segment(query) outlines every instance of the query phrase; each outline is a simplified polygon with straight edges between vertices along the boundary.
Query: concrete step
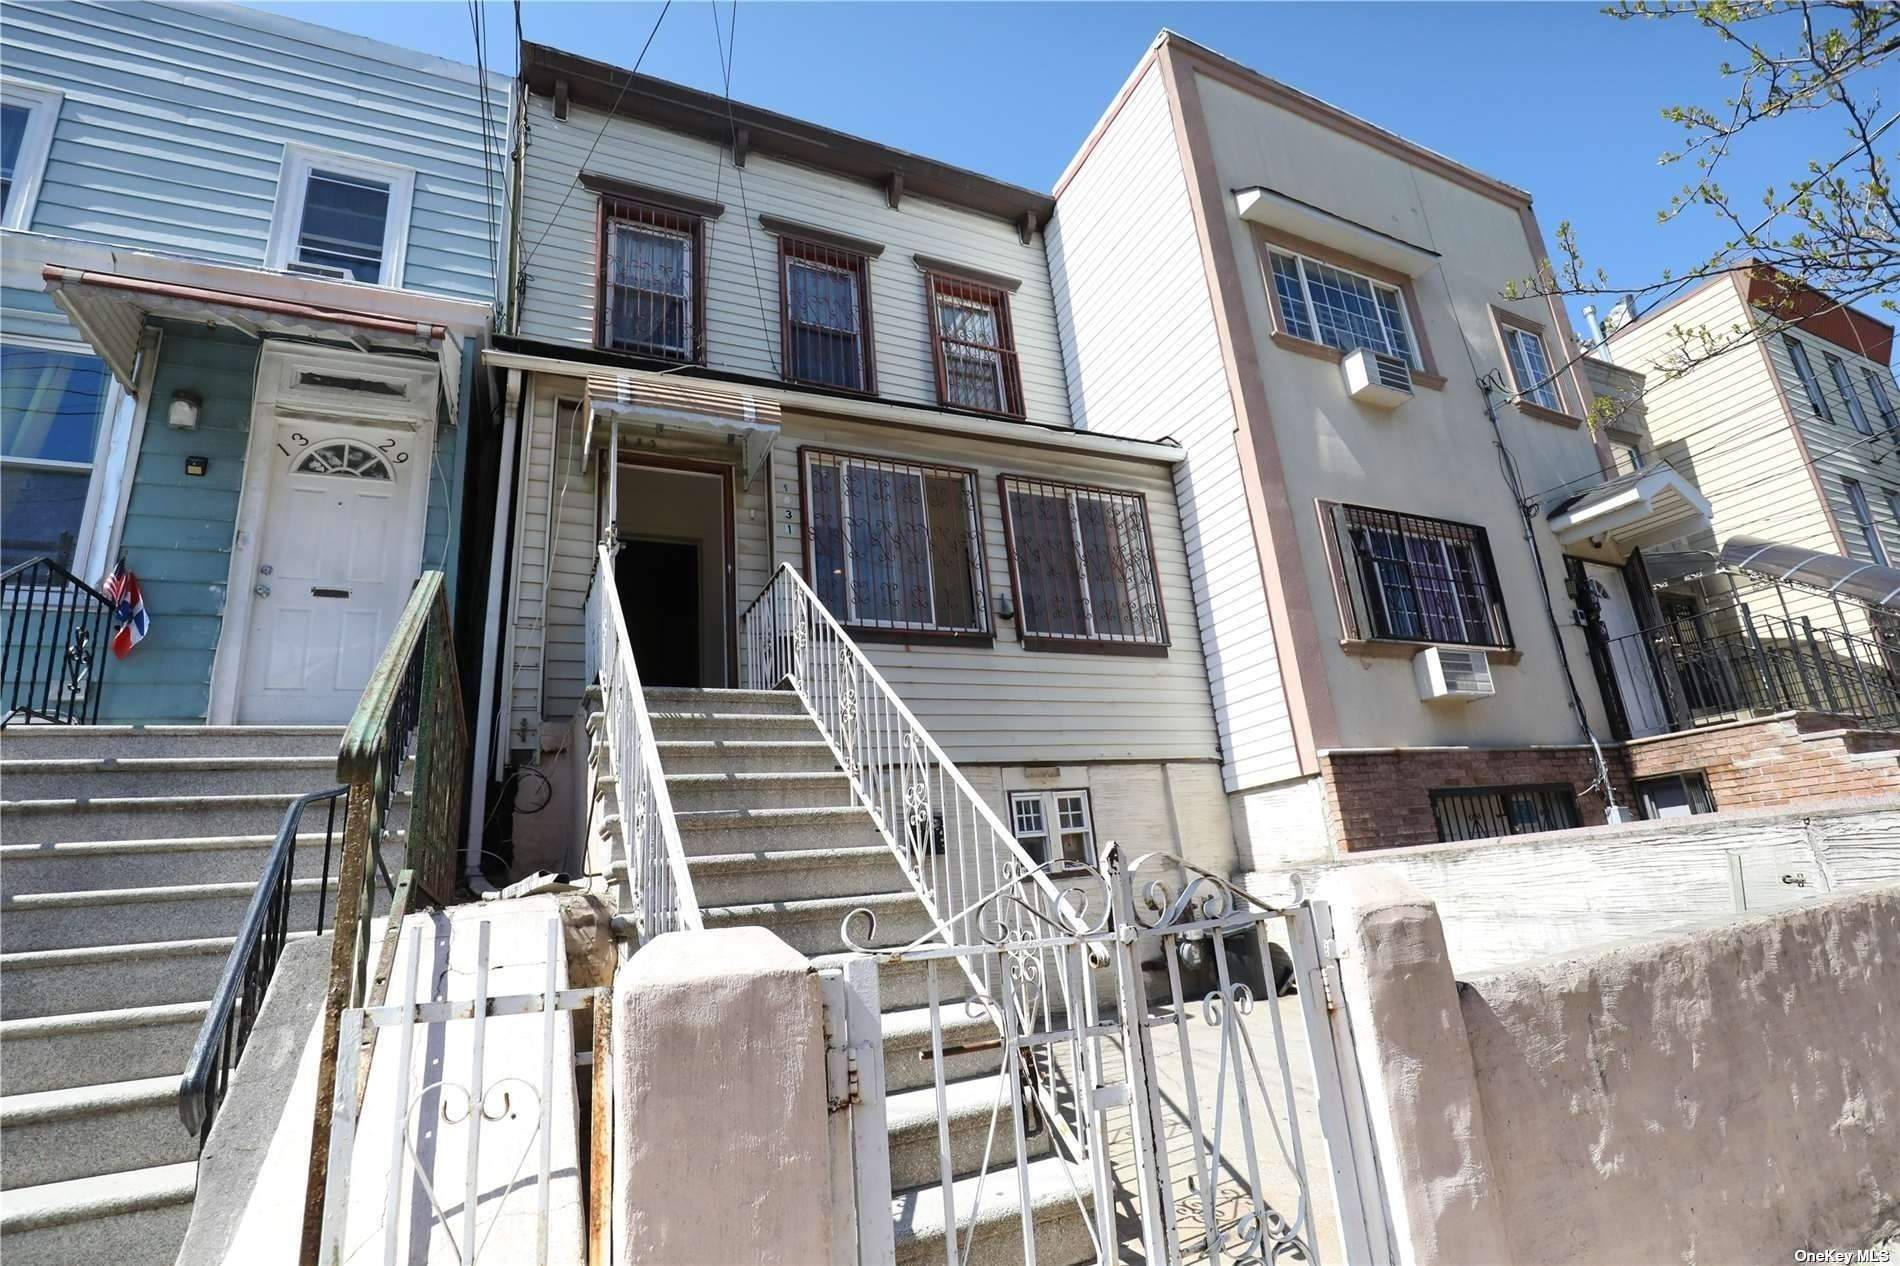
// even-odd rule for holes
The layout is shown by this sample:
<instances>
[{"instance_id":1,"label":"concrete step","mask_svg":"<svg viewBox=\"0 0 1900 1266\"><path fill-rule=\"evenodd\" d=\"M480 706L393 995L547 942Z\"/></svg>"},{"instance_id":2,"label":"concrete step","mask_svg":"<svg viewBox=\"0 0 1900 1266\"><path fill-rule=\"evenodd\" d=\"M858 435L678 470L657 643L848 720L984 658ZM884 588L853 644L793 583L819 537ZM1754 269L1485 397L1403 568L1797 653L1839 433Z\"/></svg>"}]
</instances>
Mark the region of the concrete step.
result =
<instances>
[{"instance_id":1,"label":"concrete step","mask_svg":"<svg viewBox=\"0 0 1900 1266\"><path fill-rule=\"evenodd\" d=\"M197 1142L182 1126L177 1110L178 1072L115 1084L0 1096L0 1188L27 1187L196 1160Z\"/></svg>"},{"instance_id":2,"label":"concrete step","mask_svg":"<svg viewBox=\"0 0 1900 1266\"><path fill-rule=\"evenodd\" d=\"M206 1000L35 1018L0 1021L0 1057L8 1093L23 1093L182 1073L209 1006Z\"/></svg>"},{"instance_id":3,"label":"concrete step","mask_svg":"<svg viewBox=\"0 0 1900 1266\"><path fill-rule=\"evenodd\" d=\"M114 944L229 936L235 935L256 883L236 882L16 895L0 900L0 949L10 954L22 951L65 949ZM289 913L293 930L314 928L320 879L294 879ZM336 881L332 879L328 909L333 911Z\"/></svg>"},{"instance_id":4,"label":"concrete step","mask_svg":"<svg viewBox=\"0 0 1900 1266\"><path fill-rule=\"evenodd\" d=\"M957 1224L957 1260L992 1266L1023 1266L1025 1258L1021 1232L1022 1182L1027 1180L1038 1266L1072 1266L1076 1263L1117 1259L1113 1244L1098 1256L1084 1211L1092 1205L1092 1188L1086 1167L1052 1155L1027 1164L1021 1176L1012 1165L980 1179L974 1176L954 1182L950 1196ZM940 1184L895 1192L892 1203L897 1262L907 1266L945 1260L945 1199Z\"/></svg>"},{"instance_id":5,"label":"concrete step","mask_svg":"<svg viewBox=\"0 0 1900 1266\"><path fill-rule=\"evenodd\" d=\"M862 918L853 921L852 936L860 943L880 948L902 946L931 931L934 926L916 895L907 890L889 894L702 907L706 928L756 926L766 927L800 952L808 955L844 952L847 948L840 929L844 918L860 908L869 910L876 916L875 930L868 928Z\"/></svg>"},{"instance_id":6,"label":"concrete step","mask_svg":"<svg viewBox=\"0 0 1900 1266\"><path fill-rule=\"evenodd\" d=\"M39 845L0 845L0 897L35 892L60 892L112 887L162 886L183 883L256 881L261 875L275 836L260 835L112 841L84 841ZM301 877L320 877L324 864L324 835L300 834L293 859L294 873ZM403 842L399 832L384 842L384 862L394 873L402 858ZM330 872L334 877L341 858L342 826L340 809L330 851ZM313 824L323 826L323 811L318 809Z\"/></svg>"},{"instance_id":7,"label":"concrete step","mask_svg":"<svg viewBox=\"0 0 1900 1266\"><path fill-rule=\"evenodd\" d=\"M201 756L58 758L0 760L0 794L11 800L145 796L195 797L274 792L302 794L337 784L335 755L305 756Z\"/></svg>"},{"instance_id":8,"label":"concrete step","mask_svg":"<svg viewBox=\"0 0 1900 1266\"><path fill-rule=\"evenodd\" d=\"M701 905L733 905L902 891L908 882L892 851L881 843L875 846L835 849L808 849L689 857L688 866Z\"/></svg>"},{"instance_id":9,"label":"concrete step","mask_svg":"<svg viewBox=\"0 0 1900 1266\"><path fill-rule=\"evenodd\" d=\"M680 829L682 846L688 857L740 853L885 846L884 838L864 808L855 806L799 809L770 809L748 808L681 812L676 808L676 822Z\"/></svg>"},{"instance_id":10,"label":"concrete step","mask_svg":"<svg viewBox=\"0 0 1900 1266\"><path fill-rule=\"evenodd\" d=\"M676 813L728 808L800 808L847 807L853 802L850 782L841 771L814 773L722 773L667 775L667 787Z\"/></svg>"},{"instance_id":11,"label":"concrete step","mask_svg":"<svg viewBox=\"0 0 1900 1266\"><path fill-rule=\"evenodd\" d=\"M746 714L807 715L802 702L792 691L725 689L704 689L673 687L649 687L642 692L649 712L720 714Z\"/></svg>"},{"instance_id":12,"label":"concrete step","mask_svg":"<svg viewBox=\"0 0 1900 1266\"><path fill-rule=\"evenodd\" d=\"M651 711L650 715L656 739L661 742L707 740L758 741L782 739L797 741L815 741L821 738L815 722L804 712L772 712L722 713L699 711Z\"/></svg>"},{"instance_id":13,"label":"concrete step","mask_svg":"<svg viewBox=\"0 0 1900 1266\"><path fill-rule=\"evenodd\" d=\"M990 1047L989 1042L1000 1041L998 1031L985 1012L971 1013L960 1000L946 998L947 987L964 983L960 971L953 978L948 970L955 965L947 962L941 966L939 1017L943 1031L944 1075L948 1083L996 1073L1003 1057L1000 1047ZM887 1004L882 1017L887 1092L907 1091L934 1085L934 1066L928 1001L924 1005L890 1008ZM972 1045L980 1048L959 1054L956 1048ZM880 970L880 987L890 968Z\"/></svg>"},{"instance_id":14,"label":"concrete step","mask_svg":"<svg viewBox=\"0 0 1900 1266\"><path fill-rule=\"evenodd\" d=\"M234 935L186 940L100 946L0 954L0 1019L8 1020L105 1010L122 1006L130 998L148 1005L209 1000L234 943Z\"/></svg>"},{"instance_id":15,"label":"concrete step","mask_svg":"<svg viewBox=\"0 0 1900 1266\"><path fill-rule=\"evenodd\" d=\"M890 964L880 964L878 971L881 1008L887 1015L893 1011L928 1006L930 960L910 959ZM956 1003L959 1012L961 1000L970 996L973 991L967 976L952 960L935 960L939 1005L947 1011ZM850 953L832 952L812 956L814 964L821 968L834 967L858 956Z\"/></svg>"},{"instance_id":16,"label":"concrete step","mask_svg":"<svg viewBox=\"0 0 1900 1266\"><path fill-rule=\"evenodd\" d=\"M113 725L90 726L14 725L0 732L0 759L95 759L107 757L278 756L326 756L334 762L344 732L341 726L213 726L191 725L139 726Z\"/></svg>"},{"instance_id":17,"label":"concrete step","mask_svg":"<svg viewBox=\"0 0 1900 1266\"><path fill-rule=\"evenodd\" d=\"M743 773L762 772L830 772L838 767L828 743L815 739L774 741L705 739L665 741L658 743L661 766L669 774Z\"/></svg>"},{"instance_id":18,"label":"concrete step","mask_svg":"<svg viewBox=\"0 0 1900 1266\"><path fill-rule=\"evenodd\" d=\"M0 801L0 835L7 845L36 845L81 841L275 834L286 810L302 791L210 796L139 796L84 799L67 798ZM392 815L399 824L406 819L409 794L399 790L392 803Z\"/></svg>"},{"instance_id":19,"label":"concrete step","mask_svg":"<svg viewBox=\"0 0 1900 1266\"><path fill-rule=\"evenodd\" d=\"M934 1085L887 1093L886 1108L892 1188L896 1191L940 1183L942 1171L940 1116L948 1123L952 1175L957 1178L973 1176L984 1168L986 1153L990 1172L1014 1164L1016 1153L1014 1122L1008 1080L997 1071L1004 1054L997 1050L987 1075L946 1083L941 1114ZM1050 1153L1053 1138L1045 1123L1036 1135L1025 1134L1025 1146L1031 1159ZM1025 1128L1037 1118L1034 1113L1025 1113Z\"/></svg>"},{"instance_id":20,"label":"concrete step","mask_svg":"<svg viewBox=\"0 0 1900 1266\"><path fill-rule=\"evenodd\" d=\"M196 1162L184 1162L16 1189L0 1191L0 1257L9 1266L70 1266L74 1263L110 1263L114 1266L172 1266L188 1224L196 1186Z\"/></svg>"}]
</instances>

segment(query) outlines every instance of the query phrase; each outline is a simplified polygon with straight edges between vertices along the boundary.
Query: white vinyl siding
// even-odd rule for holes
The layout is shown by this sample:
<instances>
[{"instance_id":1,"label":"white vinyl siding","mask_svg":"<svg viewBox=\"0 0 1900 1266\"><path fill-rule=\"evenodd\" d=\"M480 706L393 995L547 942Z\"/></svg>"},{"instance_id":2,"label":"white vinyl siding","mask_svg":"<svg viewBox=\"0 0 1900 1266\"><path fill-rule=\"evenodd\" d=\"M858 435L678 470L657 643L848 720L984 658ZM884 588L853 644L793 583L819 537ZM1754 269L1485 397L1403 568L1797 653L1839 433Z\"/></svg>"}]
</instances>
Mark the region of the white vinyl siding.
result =
<instances>
[{"instance_id":1,"label":"white vinyl siding","mask_svg":"<svg viewBox=\"0 0 1900 1266\"><path fill-rule=\"evenodd\" d=\"M549 99L534 96L527 103L532 142L526 152L522 198L522 254L529 280L520 299L519 335L587 347L593 345L597 278L596 194L575 186L584 161L587 172L725 205L724 214L704 224L706 363L716 369L773 380L782 378L777 241L756 222L759 215L775 216L885 246L867 265L876 385L883 398L935 405L938 398L923 274L912 258L917 254L1021 281L1010 302L1028 421L1067 426L1069 407L1042 240L1023 245L1014 224L910 195L893 211L880 188L752 152L743 168L744 191L725 151L711 143L574 105L565 121L553 118Z\"/></svg>"},{"instance_id":2,"label":"white vinyl siding","mask_svg":"<svg viewBox=\"0 0 1900 1266\"><path fill-rule=\"evenodd\" d=\"M1230 791L1296 776L1300 770L1234 434L1236 420L1173 124L1159 69L1148 69L1060 196L1048 247L1078 427L1151 439L1170 436L1187 447L1191 460L1176 471L1180 519L1191 545L1192 607L1221 734L1224 785ZM1174 656L1190 644L1182 606L1171 599L1167 609Z\"/></svg>"}]
</instances>

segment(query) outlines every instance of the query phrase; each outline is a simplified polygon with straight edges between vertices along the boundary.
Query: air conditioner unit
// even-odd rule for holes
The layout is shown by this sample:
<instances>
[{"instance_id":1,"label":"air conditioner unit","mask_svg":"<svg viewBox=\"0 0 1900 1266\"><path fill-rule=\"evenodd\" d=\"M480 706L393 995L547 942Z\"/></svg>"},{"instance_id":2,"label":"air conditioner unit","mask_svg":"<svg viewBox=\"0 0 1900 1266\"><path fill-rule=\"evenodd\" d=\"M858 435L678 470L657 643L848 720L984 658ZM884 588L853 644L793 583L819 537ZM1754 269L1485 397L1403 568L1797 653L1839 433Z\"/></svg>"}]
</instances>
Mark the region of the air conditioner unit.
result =
<instances>
[{"instance_id":1,"label":"air conditioner unit","mask_svg":"<svg viewBox=\"0 0 1900 1266\"><path fill-rule=\"evenodd\" d=\"M1415 655L1413 661L1419 696L1423 700L1465 700L1490 697L1495 694L1495 687L1486 652L1479 650L1431 646Z\"/></svg>"},{"instance_id":2,"label":"air conditioner unit","mask_svg":"<svg viewBox=\"0 0 1900 1266\"><path fill-rule=\"evenodd\" d=\"M1342 362L1342 370L1348 394L1360 403L1386 410L1395 409L1413 396L1410 368L1403 359L1362 348L1346 354Z\"/></svg>"},{"instance_id":3,"label":"air conditioner unit","mask_svg":"<svg viewBox=\"0 0 1900 1266\"><path fill-rule=\"evenodd\" d=\"M303 261L291 261L286 270L291 272L347 281L355 280L354 275L349 269L340 266Z\"/></svg>"}]
</instances>

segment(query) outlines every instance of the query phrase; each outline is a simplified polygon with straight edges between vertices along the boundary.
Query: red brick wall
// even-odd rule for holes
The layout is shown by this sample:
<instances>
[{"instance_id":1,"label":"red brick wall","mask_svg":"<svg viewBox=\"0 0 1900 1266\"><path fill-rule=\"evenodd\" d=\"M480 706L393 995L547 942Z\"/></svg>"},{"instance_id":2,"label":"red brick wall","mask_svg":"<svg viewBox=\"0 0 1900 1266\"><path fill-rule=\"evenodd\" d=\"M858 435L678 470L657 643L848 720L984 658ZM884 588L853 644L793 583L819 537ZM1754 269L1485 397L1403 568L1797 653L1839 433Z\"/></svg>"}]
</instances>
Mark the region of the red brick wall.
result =
<instances>
[{"instance_id":1,"label":"red brick wall","mask_svg":"<svg viewBox=\"0 0 1900 1266\"><path fill-rule=\"evenodd\" d=\"M1633 780L1667 773L1703 771L1718 810L1787 806L1859 796L1900 793L1900 751L1878 752L1884 742L1900 743L1900 735L1840 734L1850 723L1816 714L1786 714L1630 743L1606 745L1604 750L1619 804L1634 808ZM1588 747L1501 749L1425 748L1321 752L1320 761L1328 823L1336 847L1349 852L1439 842L1429 793L1438 789L1562 784L1572 788L1584 827L1605 823L1605 803L1599 792L1585 792L1596 780L1595 762Z\"/></svg>"}]
</instances>

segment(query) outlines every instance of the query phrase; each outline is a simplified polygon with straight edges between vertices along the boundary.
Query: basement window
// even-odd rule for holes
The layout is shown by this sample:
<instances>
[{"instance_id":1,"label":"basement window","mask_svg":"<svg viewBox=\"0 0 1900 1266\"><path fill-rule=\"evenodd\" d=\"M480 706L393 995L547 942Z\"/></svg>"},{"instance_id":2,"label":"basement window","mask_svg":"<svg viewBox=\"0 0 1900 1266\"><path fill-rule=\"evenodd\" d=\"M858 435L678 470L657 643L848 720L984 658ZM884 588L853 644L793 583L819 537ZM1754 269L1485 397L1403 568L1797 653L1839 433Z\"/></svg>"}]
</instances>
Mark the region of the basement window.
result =
<instances>
[{"instance_id":1,"label":"basement window","mask_svg":"<svg viewBox=\"0 0 1900 1266\"><path fill-rule=\"evenodd\" d=\"M1572 787L1561 785L1433 790L1430 796L1440 842L1453 842L1576 828L1581 825Z\"/></svg>"},{"instance_id":2,"label":"basement window","mask_svg":"<svg viewBox=\"0 0 1900 1266\"><path fill-rule=\"evenodd\" d=\"M1089 793L1084 789L1014 792L1010 794L1011 825L1015 837L1032 859L1044 864L1056 856L1066 861L1094 865L1096 860Z\"/></svg>"},{"instance_id":3,"label":"basement window","mask_svg":"<svg viewBox=\"0 0 1900 1266\"><path fill-rule=\"evenodd\" d=\"M1642 808L1644 818L1651 820L1714 813L1715 807L1704 773L1698 771L1688 771L1650 778L1635 780L1634 789Z\"/></svg>"}]
</instances>

